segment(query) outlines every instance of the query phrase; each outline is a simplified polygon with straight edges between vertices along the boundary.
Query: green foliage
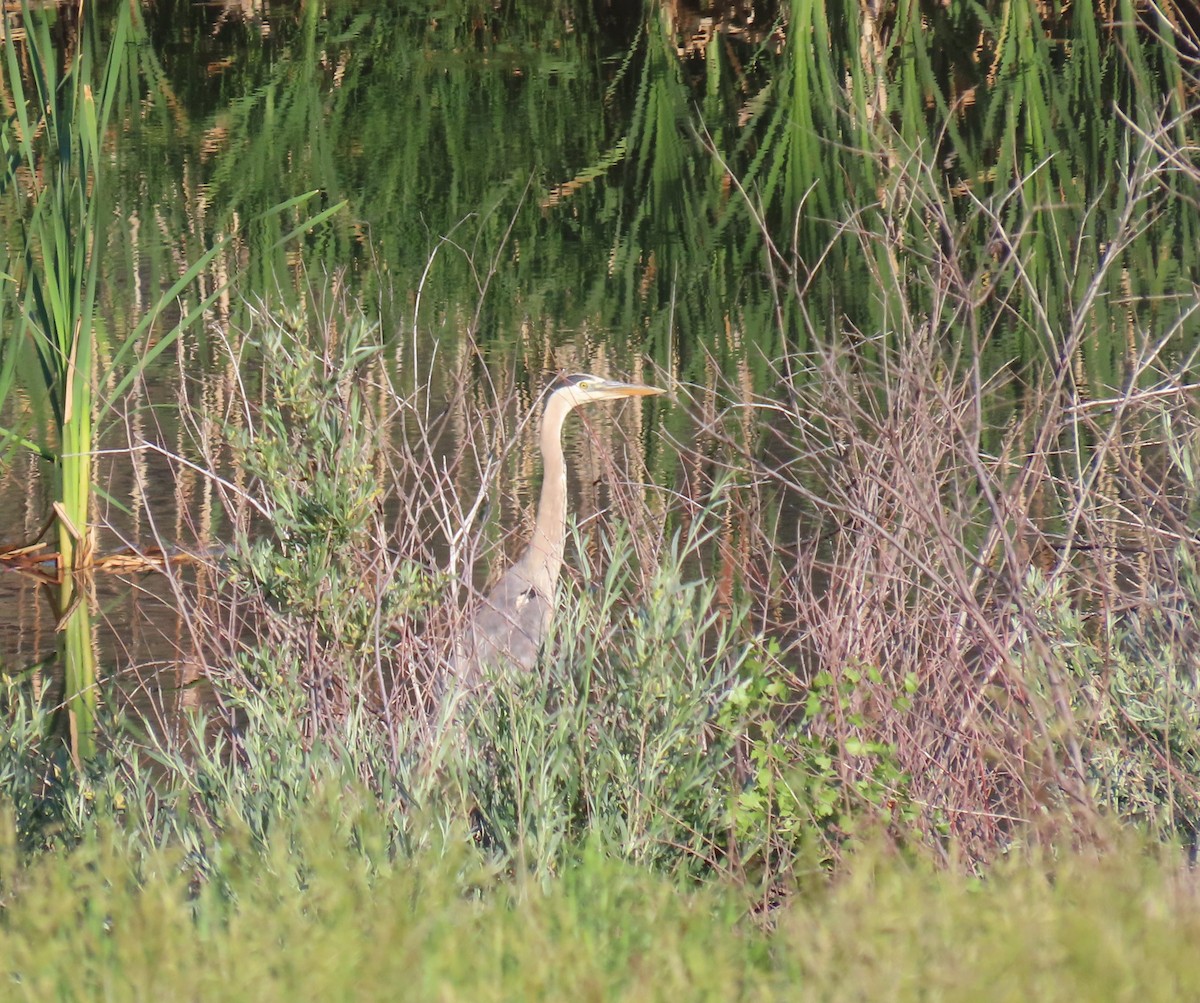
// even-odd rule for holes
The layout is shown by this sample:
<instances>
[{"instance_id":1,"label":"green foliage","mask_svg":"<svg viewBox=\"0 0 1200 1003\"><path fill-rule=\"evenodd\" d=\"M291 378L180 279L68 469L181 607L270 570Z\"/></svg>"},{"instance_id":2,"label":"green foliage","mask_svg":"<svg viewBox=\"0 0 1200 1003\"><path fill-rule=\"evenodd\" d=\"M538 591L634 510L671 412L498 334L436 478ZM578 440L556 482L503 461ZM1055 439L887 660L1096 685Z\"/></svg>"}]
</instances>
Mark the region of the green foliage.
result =
<instances>
[{"instance_id":1,"label":"green foliage","mask_svg":"<svg viewBox=\"0 0 1200 1003\"><path fill-rule=\"evenodd\" d=\"M78 54L64 70L50 37L51 19L24 10L29 71L22 66L18 46L5 21L5 76L16 110L0 138L4 161L0 192L13 203L22 242L14 289L21 321L4 332L6 357L15 358L30 345L41 385L27 388L50 406L58 439L54 453L42 446L38 452L56 457L56 496L63 507L60 517L60 553L67 568L90 561L91 542L87 537L88 504L91 490L92 392L96 302L100 252L104 238L104 191L99 169L101 140L109 115L119 60L111 57L97 94L93 93L94 32L85 32ZM127 17L117 31L117 43L123 47Z\"/></svg>"},{"instance_id":2,"label":"green foliage","mask_svg":"<svg viewBox=\"0 0 1200 1003\"><path fill-rule=\"evenodd\" d=\"M1085 737L1083 751L1087 780L1098 804L1118 819L1139 823L1160 836L1196 845L1200 835L1200 677L1195 654L1200 641L1195 612L1200 606L1200 580L1193 543L1183 539L1170 555L1172 576L1151 603L1127 614L1086 615L1070 594L1063 579L1049 585L1037 571L1030 573L1026 588L1040 623L1053 642L1049 647L1050 672L1059 674L1071 684L1072 708L1082 721ZM1165 430L1170 462L1182 485L1186 521L1193 527L1200 522L1200 491L1195 462L1196 443L1179 438L1167 420ZM1048 669L1032 657L1040 681Z\"/></svg>"},{"instance_id":3,"label":"green foliage","mask_svg":"<svg viewBox=\"0 0 1200 1003\"><path fill-rule=\"evenodd\" d=\"M1028 586L1042 628L1054 643L1048 647L1049 671L1070 682L1073 708L1084 733L1083 753L1087 779L1097 804L1121 820L1138 822L1159 835L1194 843L1200 833L1200 735L1195 724L1200 718L1200 682L1192 652L1197 639L1193 614L1200 600L1200 581L1183 548L1179 549L1181 594L1170 602L1161 603L1146 617L1084 618L1061 582L1050 588L1038 573L1031 571ZM1037 681L1046 679L1047 666L1030 656Z\"/></svg>"},{"instance_id":4,"label":"green foliage","mask_svg":"<svg viewBox=\"0 0 1200 1003\"><path fill-rule=\"evenodd\" d=\"M23 10L24 44L5 38L5 78L16 110L0 137L4 160L0 194L10 201L4 216L15 219L21 247L13 290L21 320L6 327L0 366L0 391L12 386L14 372L29 373L22 388L38 403L48 405L58 439L53 448L30 441L22 429L4 430L5 437L52 459L56 466L60 553L65 566L90 563L93 548L89 529L94 423L112 403L97 408L92 399L93 384L108 382L115 399L216 300L219 288L192 310L184 309L173 329L148 338L163 309L189 287L217 252L215 246L183 271L111 345L100 311L101 259L105 257L113 194L104 166L109 122L119 97L129 88L127 50L135 46L136 27L129 8L121 7L113 25L105 62L97 75L95 65L101 44L96 15L90 11L81 20L77 50L65 57L51 41L55 10ZM28 349L37 364L21 367L20 359ZM107 359L109 372L96 374L97 359ZM28 66L21 64L22 47L28 56Z\"/></svg>"},{"instance_id":5,"label":"green foliage","mask_svg":"<svg viewBox=\"0 0 1200 1003\"><path fill-rule=\"evenodd\" d=\"M381 627L393 617L424 605L436 594L439 583L411 560L383 568L379 554L385 548L376 524L382 493L376 467L379 449L378 433L362 396L368 369L378 362L377 330L355 311L345 331L339 331L331 317L312 331L296 331L278 317L260 313L254 335L263 373L263 399L249 432L231 431L238 464L255 479L273 533L239 546L233 562L236 576L259 593L281 622L290 622L300 633L302 646L315 643L325 651L360 650L373 643Z\"/></svg>"},{"instance_id":6,"label":"green foliage","mask_svg":"<svg viewBox=\"0 0 1200 1003\"><path fill-rule=\"evenodd\" d=\"M834 715L853 733L864 728L856 693L882 682L877 669L844 669L836 682L832 674L822 670L809 682L802 708L796 709L793 695L778 674L779 644L759 642L746 660L739 681L721 707L722 718L728 729L745 735L749 779L733 801L732 819L743 859L757 859L769 869L785 869L812 857L828 867L851 837L890 825L898 836L919 816L907 793L908 777L898 765L894 748L885 742L848 737L841 742L819 736L815 723ZM915 678L906 682L907 693L915 692Z\"/></svg>"},{"instance_id":7,"label":"green foliage","mask_svg":"<svg viewBox=\"0 0 1200 1003\"><path fill-rule=\"evenodd\" d=\"M876 828L900 839L916 812L896 751L861 710L883 682L904 692L892 704L900 727L918 682L878 663L836 665L808 680L800 706L774 638L747 635L745 608L695 576L697 541L676 539L646 572L623 530L604 542L603 573L578 546L587 591L572 587L539 674L500 678L428 769L405 722L389 731L369 709L364 667L387 653L386 623L431 604L442 585L424 566L391 555L380 522L379 432L363 391L380 361L377 330L360 319L310 328L262 315L252 334L264 370L250 432L231 434L264 520L236 542L228 566L255 608L217 700L229 720L190 717L168 738L110 721L98 754L81 772L47 735L47 695L12 683L4 693L0 756L0 868L5 910L0 949L16 986L31 996L219 996L233 981L249 995L393 997L399 984L424 997L518 998L600 996L843 998L1078 998L1186 996L1194 981L1195 902L1172 897L1177 874L1138 846L1110 861L1013 861L977 884L863 849ZM741 72L742 42L716 36L704 56L706 134L729 163L694 157L692 70L649 20L600 101L585 33L526 17L529 42L515 45L509 19L440 18L419 44L391 50L388 14L307 7L299 27L277 19L281 51L246 97L197 130L228 135L207 162L216 214L250 216L287 165L356 191L356 216L377 223L383 274L414 274L464 214L485 207L476 240L437 281L482 295L486 260L513 235L513 283L538 277L467 333L511 339L529 317L601 317L601 327L670 332L655 348L686 374L743 364L771 391L771 481L794 477L806 504L817 491L788 450L786 396L766 345L852 327L866 345L925 332L957 352L968 329L1020 364L1030 330L1060 357L1062 323L1105 384L1125 385L1096 344L1178 303L1161 295L1188 266L1194 219L1173 207L1165 231L1148 196L1187 183L1186 159L1163 153L1169 177L1138 154L1122 115L1080 115L1116 106L1155 142L1155 84L1169 103L1185 93L1169 39L1156 50L1131 5L1119 26L1082 7L1048 27L1029 3L924 10L903 3L866 26L864 6L794 2L778 54L764 41ZM1149 614L1097 622L1066 589L1029 581L1041 646L1025 652L1032 679L1069 679L1094 795L1116 815L1194 841L1200 756L1193 611L1200 603L1192 550L1179 548L1177 581ZM139 362L107 383L114 396L183 330L151 338L147 321L111 357ZM493 212L527 183L530 150L538 150L535 184L576 176L557 202ZM63 244L79 291L93 292L96 236ZM762 280L762 224L794 245L769 258L799 295ZM841 881L794 894L796 872L838 859ZM748 886L772 912L774 936L741 923ZM95 115L76 79L49 96L78 98L53 124ZM363 236L348 226L323 247L338 261L359 255ZM449 325L455 312L431 294L415 323ZM69 216L105 190L68 177ZM265 275L280 249L270 233L247 257ZM395 94L417 94L403 130L395 130ZM0 391L15 379L16 342L0 358ZM45 367L81 355L71 344L42 356ZM1175 461L1195 498L1193 453ZM746 204L728 198L731 175L752 193ZM505 116L519 104L533 126L526 133ZM581 312L554 310L572 295L589 302ZM776 553L773 574L787 581L795 571ZM896 402L873 385L880 412ZM609 101L628 82L631 102Z\"/></svg>"},{"instance_id":8,"label":"green foliage","mask_svg":"<svg viewBox=\"0 0 1200 1003\"><path fill-rule=\"evenodd\" d=\"M0 946L14 998L228 998L283 999L296 998L530 1000L562 998L732 1000L854 999L1089 1000L1176 1000L1200 993L1194 946L1200 927L1193 882L1174 857L1125 841L1105 860L1063 851L1050 860L1014 855L982 881L868 850L857 855L840 879L749 913L745 897L727 886L683 889L663 876L586 851L555 879L533 883L519 875L503 881L468 850L438 845L410 857L390 853L386 820L355 790L320 781L313 798L260 843L235 824L213 836L207 877L198 881L193 861L175 845L149 846L142 857L131 857L119 825L104 819L68 853L22 856L8 814L0 811L0 876L4 906Z\"/></svg>"},{"instance_id":9,"label":"green foliage","mask_svg":"<svg viewBox=\"0 0 1200 1003\"><path fill-rule=\"evenodd\" d=\"M1134 621L1113 632L1113 642L1106 665L1093 664L1080 682L1095 719L1088 759L1098 801L1123 819L1143 823L1154 833L1195 844L1200 835L1200 679L1192 650L1196 642L1195 610L1200 608L1200 581L1193 567L1181 562L1181 580L1185 590L1176 603L1155 609L1146 622ZM1086 668L1082 659L1075 667Z\"/></svg>"},{"instance_id":10,"label":"green foliage","mask_svg":"<svg viewBox=\"0 0 1200 1003\"><path fill-rule=\"evenodd\" d=\"M144 760L130 736L128 722L116 717L101 703L97 725L107 735L95 754L76 767L69 748L54 726L58 714L48 689L36 694L30 685L5 676L0 694L0 801L15 839L22 853L62 853L97 835L98 826L118 827L124 835L132 858L137 858L168 833L159 812L162 805L172 800L170 792L177 777L156 778L144 771Z\"/></svg>"},{"instance_id":11,"label":"green foliage","mask_svg":"<svg viewBox=\"0 0 1200 1003\"><path fill-rule=\"evenodd\" d=\"M42 737L51 731L49 711L23 687L9 677L3 676L4 689L0 704L0 790L9 815L7 822L13 827L22 849L28 850L52 845L57 836L69 828L64 792L74 777L67 751L59 742L50 754L42 753Z\"/></svg>"},{"instance_id":12,"label":"green foliage","mask_svg":"<svg viewBox=\"0 0 1200 1003\"><path fill-rule=\"evenodd\" d=\"M482 816L484 840L538 873L557 873L584 842L626 860L693 877L729 870L757 882L812 865L829 865L849 835L913 819L904 776L889 745L849 738L842 745L815 737L809 725L820 715L841 713L853 727L855 690L878 682L877 673L846 671L837 685L824 673L813 682L804 714L792 715L775 642L739 637L745 611L720 611L712 581L685 582L684 574L698 541L677 536L661 554L635 610L621 605L632 586L634 555L625 534L604 543L606 573L596 591L568 597L539 673L501 673L493 680L488 700L470 709L463 788ZM585 579L592 569L581 545Z\"/></svg>"},{"instance_id":13,"label":"green foliage","mask_svg":"<svg viewBox=\"0 0 1200 1003\"><path fill-rule=\"evenodd\" d=\"M61 739L48 737L53 711L25 685L6 679L0 707L0 803L21 853L63 853L110 832L122 840L129 862L135 864L157 847L167 845L181 852L196 881L206 881L220 870L225 836L261 850L281 833L291 839L290 821L310 810L321 810L333 792L341 792L345 810L336 816L351 831L356 827L356 812L371 804L372 836L389 850L421 842L413 832L414 814L390 747L356 710L334 743L303 735L303 719L281 694L300 692L298 687L283 687L281 678L266 696L253 691L229 692L225 701L240 723L236 728L220 727L204 713L186 716L173 733L164 736L102 709L114 706L111 698L101 704L99 751L78 770ZM299 674L276 660L275 666L294 678Z\"/></svg>"},{"instance_id":14,"label":"green foliage","mask_svg":"<svg viewBox=\"0 0 1200 1003\"><path fill-rule=\"evenodd\" d=\"M1196 931L1195 884L1175 852L1161 854L1135 841L1121 841L1102 859L1063 850L1048 857L1015 853L979 879L885 857L858 859L828 893L795 898L781 913L774 943L794 984L803 985L806 1000L1087 1000L1171 999L1196 993L1200 971L1186 942Z\"/></svg>"}]
</instances>

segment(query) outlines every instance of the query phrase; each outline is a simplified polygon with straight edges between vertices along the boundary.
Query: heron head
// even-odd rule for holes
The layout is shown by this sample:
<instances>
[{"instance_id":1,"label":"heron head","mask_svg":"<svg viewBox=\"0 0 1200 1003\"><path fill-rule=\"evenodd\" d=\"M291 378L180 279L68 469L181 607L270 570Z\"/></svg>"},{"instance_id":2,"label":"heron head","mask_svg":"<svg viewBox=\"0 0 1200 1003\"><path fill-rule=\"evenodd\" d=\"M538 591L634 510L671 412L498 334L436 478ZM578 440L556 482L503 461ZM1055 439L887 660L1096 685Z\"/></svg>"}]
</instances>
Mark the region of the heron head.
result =
<instances>
[{"instance_id":1,"label":"heron head","mask_svg":"<svg viewBox=\"0 0 1200 1003\"><path fill-rule=\"evenodd\" d=\"M655 386L620 382L589 374L577 374L566 377L554 384L546 400L548 405L551 398L561 396L570 407L597 401L662 394L664 390Z\"/></svg>"}]
</instances>

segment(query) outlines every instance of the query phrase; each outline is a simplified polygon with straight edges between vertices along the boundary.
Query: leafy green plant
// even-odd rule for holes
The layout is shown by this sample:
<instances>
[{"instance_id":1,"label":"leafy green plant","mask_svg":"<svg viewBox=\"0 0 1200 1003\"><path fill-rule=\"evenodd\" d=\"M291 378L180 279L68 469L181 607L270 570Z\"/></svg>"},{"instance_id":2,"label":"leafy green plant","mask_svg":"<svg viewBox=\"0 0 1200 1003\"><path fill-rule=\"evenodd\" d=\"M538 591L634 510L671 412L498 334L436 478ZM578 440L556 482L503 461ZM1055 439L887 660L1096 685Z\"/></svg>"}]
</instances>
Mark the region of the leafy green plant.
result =
<instances>
[{"instance_id":1,"label":"leafy green plant","mask_svg":"<svg viewBox=\"0 0 1200 1003\"><path fill-rule=\"evenodd\" d=\"M1081 749L1084 778L1097 805L1117 818L1144 825L1159 835L1193 843L1200 832L1200 738L1195 727L1200 715L1200 684L1190 652L1196 635L1191 612L1200 600L1200 582L1182 550L1180 580L1186 590L1182 603L1163 603L1147 613L1128 617L1085 618L1059 582L1050 587L1038 572L1030 572L1029 588L1040 627L1053 642L1028 657L1031 676L1042 689L1050 672L1069 682L1073 729L1055 734L1055 741L1077 733Z\"/></svg>"},{"instance_id":2,"label":"leafy green plant","mask_svg":"<svg viewBox=\"0 0 1200 1003\"><path fill-rule=\"evenodd\" d=\"M378 351L368 325L358 321L336 347L327 344L322 352L273 318L264 317L256 333L265 385L264 403L255 417L256 427L236 435L238 459L259 482L273 532L246 547L246 569L270 603L293 614L314 618L323 639L337 637L349 645L361 641L365 630L363 598L353 569L338 560L364 544L380 493L372 465L376 445L358 385L362 369Z\"/></svg>"},{"instance_id":3,"label":"leafy green plant","mask_svg":"<svg viewBox=\"0 0 1200 1003\"><path fill-rule=\"evenodd\" d=\"M818 672L809 683L800 706L778 672L779 643L759 641L745 662L738 682L722 705L722 720L728 730L744 734L747 780L731 801L731 819L744 859L756 861L768 871L791 868L813 858L825 867L834 861L847 840L873 827L890 827L897 834L919 816L907 790L908 778L898 764L895 748L883 741L853 737L864 725L855 695L862 688L880 684L882 678L875 668L844 668L838 680L828 671ZM850 733L840 742L814 727L821 719L836 716ZM916 689L916 679L909 679L906 688L910 694Z\"/></svg>"},{"instance_id":4,"label":"leafy green plant","mask_svg":"<svg viewBox=\"0 0 1200 1003\"><path fill-rule=\"evenodd\" d=\"M379 361L378 329L356 311L344 328L314 308L315 327L299 331L265 309L256 312L251 338L262 368L262 395L248 429L229 431L237 464L251 477L266 524L251 526L257 536L242 535L231 561L233 587L256 602L265 650L252 648L244 657L234 677L298 711L306 707L314 713L314 729L333 725L346 706L365 698L367 669L387 657L388 626L401 616L417 614L437 597L441 582L413 560L388 557L388 542L379 520L384 495L378 472L380 440L362 393L368 370ZM327 694L333 713L327 718L301 694Z\"/></svg>"}]
</instances>

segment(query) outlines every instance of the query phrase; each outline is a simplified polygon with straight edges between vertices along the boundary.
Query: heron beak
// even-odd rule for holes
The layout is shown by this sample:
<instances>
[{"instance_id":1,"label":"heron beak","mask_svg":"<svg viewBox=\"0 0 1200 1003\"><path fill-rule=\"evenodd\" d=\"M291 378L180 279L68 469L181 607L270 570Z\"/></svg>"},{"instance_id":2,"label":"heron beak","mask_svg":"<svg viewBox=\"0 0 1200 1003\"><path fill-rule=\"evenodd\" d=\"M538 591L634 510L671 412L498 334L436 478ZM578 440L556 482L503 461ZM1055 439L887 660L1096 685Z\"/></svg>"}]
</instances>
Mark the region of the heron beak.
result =
<instances>
[{"instance_id":1,"label":"heron beak","mask_svg":"<svg viewBox=\"0 0 1200 1003\"><path fill-rule=\"evenodd\" d=\"M648 385L617 383L611 383L608 388L614 393L621 396L634 397L650 396L662 394L666 392L664 389Z\"/></svg>"}]
</instances>

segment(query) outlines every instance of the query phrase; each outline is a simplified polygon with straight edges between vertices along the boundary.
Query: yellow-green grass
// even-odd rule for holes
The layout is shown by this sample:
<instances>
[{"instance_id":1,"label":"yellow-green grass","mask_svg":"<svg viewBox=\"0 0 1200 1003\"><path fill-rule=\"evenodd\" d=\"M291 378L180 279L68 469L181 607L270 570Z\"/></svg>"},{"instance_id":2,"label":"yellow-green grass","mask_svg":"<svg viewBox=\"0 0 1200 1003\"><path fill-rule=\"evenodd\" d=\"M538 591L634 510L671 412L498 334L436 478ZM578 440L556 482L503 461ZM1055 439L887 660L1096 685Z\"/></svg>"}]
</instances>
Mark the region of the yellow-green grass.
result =
<instances>
[{"instance_id":1,"label":"yellow-green grass","mask_svg":"<svg viewBox=\"0 0 1200 1003\"><path fill-rule=\"evenodd\" d=\"M1172 855L1131 842L1101 857L1063 854L1054 859L1015 856L979 879L873 852L860 854L834 882L819 881L762 913L729 886L684 890L664 877L588 853L562 875L540 884L490 873L472 848L462 842L407 858L390 857L366 817L355 821L356 847L334 811L310 811L261 851L236 831L213 841L210 875L198 883L191 863L175 850L156 850L134 862L115 830L89 837L78 848L20 862L7 825L0 946L6 999L214 999L731 1000L1180 1000L1200 994L1199 917L1194 881Z\"/></svg>"}]
</instances>

